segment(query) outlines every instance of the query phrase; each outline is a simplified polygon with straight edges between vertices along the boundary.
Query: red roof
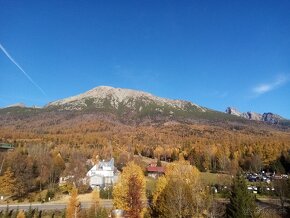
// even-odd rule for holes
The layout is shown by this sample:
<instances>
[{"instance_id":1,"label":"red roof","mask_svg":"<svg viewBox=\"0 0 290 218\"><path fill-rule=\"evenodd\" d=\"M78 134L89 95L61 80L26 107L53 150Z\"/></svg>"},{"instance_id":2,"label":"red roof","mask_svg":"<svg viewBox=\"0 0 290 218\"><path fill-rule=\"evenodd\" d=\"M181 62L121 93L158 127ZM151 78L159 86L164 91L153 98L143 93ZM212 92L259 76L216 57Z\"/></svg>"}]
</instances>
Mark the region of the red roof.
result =
<instances>
[{"instance_id":1,"label":"red roof","mask_svg":"<svg viewBox=\"0 0 290 218\"><path fill-rule=\"evenodd\" d=\"M147 169L148 172L152 172L163 173L165 172L164 167L160 166L162 167L152 166L148 166Z\"/></svg>"}]
</instances>

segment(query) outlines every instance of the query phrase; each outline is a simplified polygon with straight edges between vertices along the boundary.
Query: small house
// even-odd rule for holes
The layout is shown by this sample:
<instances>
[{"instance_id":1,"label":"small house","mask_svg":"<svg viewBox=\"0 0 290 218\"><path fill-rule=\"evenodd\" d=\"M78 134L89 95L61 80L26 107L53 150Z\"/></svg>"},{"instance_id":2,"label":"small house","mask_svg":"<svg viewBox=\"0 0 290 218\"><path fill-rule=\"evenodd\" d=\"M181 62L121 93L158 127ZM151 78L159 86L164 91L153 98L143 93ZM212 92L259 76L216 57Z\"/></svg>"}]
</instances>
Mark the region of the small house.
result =
<instances>
[{"instance_id":1,"label":"small house","mask_svg":"<svg viewBox=\"0 0 290 218\"><path fill-rule=\"evenodd\" d=\"M152 163L148 165L146 169L149 177L156 178L157 178L162 175L164 175L165 171L164 167L162 166L157 166L157 164Z\"/></svg>"},{"instance_id":2,"label":"small house","mask_svg":"<svg viewBox=\"0 0 290 218\"><path fill-rule=\"evenodd\" d=\"M92 167L86 174L91 188L102 187L114 184L117 181L118 177L118 172L115 167L114 164L114 160L113 158L109 161L101 161Z\"/></svg>"}]
</instances>

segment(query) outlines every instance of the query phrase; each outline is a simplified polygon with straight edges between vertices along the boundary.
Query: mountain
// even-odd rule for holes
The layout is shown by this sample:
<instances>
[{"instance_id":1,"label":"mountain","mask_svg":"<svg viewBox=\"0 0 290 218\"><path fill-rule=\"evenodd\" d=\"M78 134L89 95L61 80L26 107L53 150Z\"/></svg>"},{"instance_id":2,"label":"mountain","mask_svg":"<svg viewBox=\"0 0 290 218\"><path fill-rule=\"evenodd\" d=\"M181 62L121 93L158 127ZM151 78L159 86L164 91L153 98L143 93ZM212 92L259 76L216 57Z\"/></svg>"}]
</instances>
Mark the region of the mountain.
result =
<instances>
[{"instance_id":1,"label":"mountain","mask_svg":"<svg viewBox=\"0 0 290 218\"><path fill-rule=\"evenodd\" d=\"M231 118L231 117L223 113L203 107L188 101L180 100L173 100L155 96L149 93L128 89L115 88L107 86L101 86L90 90L82 94L59 100L50 103L45 106L43 110L54 111L64 111L84 113L109 113L123 122L130 123L142 122L145 120L150 122L175 120L182 121L189 121L222 119Z\"/></svg>"},{"instance_id":2,"label":"mountain","mask_svg":"<svg viewBox=\"0 0 290 218\"><path fill-rule=\"evenodd\" d=\"M279 115L269 112L261 114L254 112L240 112L236 109L232 107L228 107L225 112L228 114L233 115L244 118L250 120L260 121L265 122L271 124L278 124L278 123L286 121L287 120Z\"/></svg>"},{"instance_id":3,"label":"mountain","mask_svg":"<svg viewBox=\"0 0 290 218\"><path fill-rule=\"evenodd\" d=\"M259 114L252 112L242 113L231 107L227 108L226 113L221 112L204 107L188 101L180 100L174 100L155 96L149 93L135 90L109 87L110 86L100 86L78 95L51 102L46 105L42 108L32 107L25 107L22 105L13 105L6 108L0 109L0 122L10 122L17 123L24 119L29 123L32 119L36 121L45 120L49 123L60 122L67 119L86 116L99 120L108 120L125 124L158 123L164 123L172 121L182 123L203 123L213 125L223 125L231 123L235 125L261 125L261 123L279 124L289 126L289 122L280 116L270 113ZM253 119L255 121L266 121L253 123ZM54 121L50 121L53 117Z\"/></svg>"},{"instance_id":4,"label":"mountain","mask_svg":"<svg viewBox=\"0 0 290 218\"><path fill-rule=\"evenodd\" d=\"M41 150L49 155L61 153L66 161L79 156L73 156L76 152L80 152L84 158L94 157L97 153L102 160L114 156L122 165L133 152L149 158L163 158L163 160L175 160L180 154L184 154L190 160L197 160L197 164L203 169L216 170L215 166L232 169L232 165L239 166L239 162L246 163L255 155L260 158L263 163L270 163L280 157L282 151L287 151L290 147L290 123L283 120L274 125L268 123L275 123L276 115L266 114L262 118L271 122L252 121L242 116L248 116L230 108L231 114L217 111L186 101L165 99L144 92L108 87L98 87L82 94L51 102L42 108L14 106L0 109L0 142L12 143L19 148L16 152L21 152L21 159L30 160L33 155L38 155Z\"/></svg>"},{"instance_id":5,"label":"mountain","mask_svg":"<svg viewBox=\"0 0 290 218\"><path fill-rule=\"evenodd\" d=\"M207 109L187 101L177 100L172 100L155 96L149 93L128 89L115 88L107 86L101 86L90 90L82 94L59 100L52 102L45 106L45 108L57 108L60 110L82 110L90 108L96 108L94 109L104 108L119 109L125 107L135 110L141 111L150 105L155 105L157 111L163 111L164 107L167 107L173 110L185 110L189 108L203 112L205 112Z\"/></svg>"},{"instance_id":6,"label":"mountain","mask_svg":"<svg viewBox=\"0 0 290 218\"><path fill-rule=\"evenodd\" d=\"M17 104L8 105L7 108L12 107L19 107L24 108L27 106L23 103L15 103Z\"/></svg>"}]
</instances>

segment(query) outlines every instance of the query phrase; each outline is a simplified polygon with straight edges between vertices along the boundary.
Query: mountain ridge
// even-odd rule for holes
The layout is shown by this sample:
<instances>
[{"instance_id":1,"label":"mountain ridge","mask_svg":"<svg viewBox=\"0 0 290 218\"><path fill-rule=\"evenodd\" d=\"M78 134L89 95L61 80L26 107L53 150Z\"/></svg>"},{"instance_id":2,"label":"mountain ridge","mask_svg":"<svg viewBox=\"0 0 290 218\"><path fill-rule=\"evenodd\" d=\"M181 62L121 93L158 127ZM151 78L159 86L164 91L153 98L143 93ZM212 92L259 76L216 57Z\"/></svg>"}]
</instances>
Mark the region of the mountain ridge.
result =
<instances>
[{"instance_id":1,"label":"mountain ridge","mask_svg":"<svg viewBox=\"0 0 290 218\"><path fill-rule=\"evenodd\" d=\"M255 112L247 111L249 112L241 112L239 111L235 108L231 107L227 107L225 111L228 114L244 118L250 120L260 121L272 124L277 124L281 121L286 120L286 119L279 115L271 112L265 112L262 114Z\"/></svg>"},{"instance_id":2,"label":"mountain ridge","mask_svg":"<svg viewBox=\"0 0 290 218\"><path fill-rule=\"evenodd\" d=\"M84 93L50 102L41 108L17 106L0 109L0 115L18 116L27 115L32 116L33 114L50 113L88 114L95 114L100 117L111 119L119 120L124 123L135 123L150 122L148 123L173 121L194 123L197 122L216 123L220 122L235 122L240 123L251 121L264 121L268 124L283 124L286 122L289 127L288 121L280 116L270 113L260 114L253 112L242 113L235 109L230 107L227 108L226 113L207 108L191 102L183 100L174 100L166 98L162 98L143 91L134 90L130 89L116 88L108 86L98 86Z\"/></svg>"},{"instance_id":3,"label":"mountain ridge","mask_svg":"<svg viewBox=\"0 0 290 218\"><path fill-rule=\"evenodd\" d=\"M58 100L51 102L43 107L60 106L58 105L72 104L77 101L81 101L81 105L85 99L95 98L96 99L104 99L110 96L114 107L118 107L121 102L127 103L131 99L145 98L150 101L153 101L161 105L167 104L176 107L180 107L180 108L184 107L184 104L190 104L198 108L202 111L204 111L207 109L191 102L182 100L174 100L166 98L155 96L150 93L145 92L137 90L120 88L116 88L108 86L98 86L84 93L66 98ZM70 108L73 109L81 109L78 107L76 108ZM99 102L95 102L96 104Z\"/></svg>"}]
</instances>

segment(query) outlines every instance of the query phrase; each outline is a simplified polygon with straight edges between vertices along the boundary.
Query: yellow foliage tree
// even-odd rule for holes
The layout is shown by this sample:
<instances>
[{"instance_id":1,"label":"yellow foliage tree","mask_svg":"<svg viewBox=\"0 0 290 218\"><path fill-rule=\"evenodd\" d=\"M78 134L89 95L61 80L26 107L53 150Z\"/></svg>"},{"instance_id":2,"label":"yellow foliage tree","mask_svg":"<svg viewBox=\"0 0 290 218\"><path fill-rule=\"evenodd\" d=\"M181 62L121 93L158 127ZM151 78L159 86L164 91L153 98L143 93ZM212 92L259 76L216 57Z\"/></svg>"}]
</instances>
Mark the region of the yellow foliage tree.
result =
<instances>
[{"instance_id":1,"label":"yellow foliage tree","mask_svg":"<svg viewBox=\"0 0 290 218\"><path fill-rule=\"evenodd\" d=\"M17 190L16 185L17 185L16 180L14 174L11 170L11 168L9 168L5 171L4 175L0 177L0 185L1 183L0 189L0 193L6 195L11 195L15 194L16 188Z\"/></svg>"},{"instance_id":2,"label":"yellow foliage tree","mask_svg":"<svg viewBox=\"0 0 290 218\"><path fill-rule=\"evenodd\" d=\"M21 211L19 211L18 215L17 213L17 218L25 218L25 214L21 209Z\"/></svg>"},{"instance_id":3,"label":"yellow foliage tree","mask_svg":"<svg viewBox=\"0 0 290 218\"><path fill-rule=\"evenodd\" d=\"M97 209L99 208L100 200L100 195L99 190L95 189L94 189L92 193L92 205L89 210L88 215L88 217L93 218L95 217L97 213Z\"/></svg>"},{"instance_id":4,"label":"yellow foliage tree","mask_svg":"<svg viewBox=\"0 0 290 218\"><path fill-rule=\"evenodd\" d=\"M133 162L129 162L126 167L124 167L119 181L113 189L114 205L115 208L125 210L128 214L130 218L136 218L143 217L144 211L145 213L145 208L143 202L146 198L145 192L146 188L146 184L144 175L142 169L137 165Z\"/></svg>"},{"instance_id":5,"label":"yellow foliage tree","mask_svg":"<svg viewBox=\"0 0 290 218\"><path fill-rule=\"evenodd\" d=\"M92 201L95 207L98 207L100 203L100 194L99 190L95 189L94 189L92 193Z\"/></svg>"},{"instance_id":6,"label":"yellow foliage tree","mask_svg":"<svg viewBox=\"0 0 290 218\"><path fill-rule=\"evenodd\" d=\"M81 208L80 207L80 203L78 199L78 190L75 188L73 188L71 192L71 196L68 203L66 211L66 218L76 218L80 217Z\"/></svg>"},{"instance_id":7,"label":"yellow foliage tree","mask_svg":"<svg viewBox=\"0 0 290 218\"><path fill-rule=\"evenodd\" d=\"M198 217L205 213L209 204L209 196L206 188L201 186L199 172L196 168L192 166L186 160L181 160L170 164L166 167L165 176L159 178L156 185L156 188L153 194L153 210L154 216L159 217Z\"/></svg>"}]
</instances>

